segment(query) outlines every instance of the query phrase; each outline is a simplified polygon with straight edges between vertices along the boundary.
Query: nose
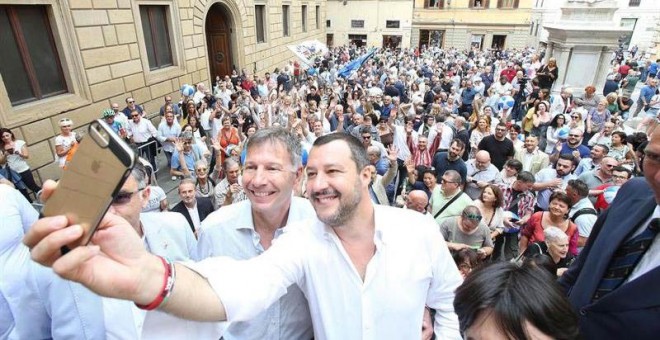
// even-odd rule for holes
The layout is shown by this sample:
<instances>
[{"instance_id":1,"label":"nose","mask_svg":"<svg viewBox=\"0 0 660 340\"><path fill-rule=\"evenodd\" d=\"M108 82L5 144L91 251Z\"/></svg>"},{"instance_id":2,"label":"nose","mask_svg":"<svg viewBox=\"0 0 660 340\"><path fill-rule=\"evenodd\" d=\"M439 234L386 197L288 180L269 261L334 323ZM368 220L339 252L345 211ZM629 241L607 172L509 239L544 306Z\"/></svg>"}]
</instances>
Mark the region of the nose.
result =
<instances>
[{"instance_id":1,"label":"nose","mask_svg":"<svg viewBox=\"0 0 660 340\"><path fill-rule=\"evenodd\" d=\"M310 193L316 192L324 190L328 187L326 178L325 177L322 173L317 173L312 179L308 179L306 185L306 190L309 194Z\"/></svg>"},{"instance_id":2,"label":"nose","mask_svg":"<svg viewBox=\"0 0 660 340\"><path fill-rule=\"evenodd\" d=\"M267 173L261 165L254 170L249 182L250 186L256 187L260 187L266 185L267 181L266 175L267 177Z\"/></svg>"}]
</instances>

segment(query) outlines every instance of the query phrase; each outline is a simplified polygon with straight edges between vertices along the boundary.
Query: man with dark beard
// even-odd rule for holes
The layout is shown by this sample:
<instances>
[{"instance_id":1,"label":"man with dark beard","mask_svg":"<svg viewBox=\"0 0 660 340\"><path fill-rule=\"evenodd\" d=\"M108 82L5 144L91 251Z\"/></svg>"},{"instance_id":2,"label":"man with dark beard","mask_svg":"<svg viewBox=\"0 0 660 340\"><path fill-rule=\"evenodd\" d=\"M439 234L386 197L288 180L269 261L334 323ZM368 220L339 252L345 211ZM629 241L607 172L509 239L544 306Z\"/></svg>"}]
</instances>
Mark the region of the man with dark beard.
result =
<instances>
[{"instance_id":1,"label":"man with dark beard","mask_svg":"<svg viewBox=\"0 0 660 340\"><path fill-rule=\"evenodd\" d=\"M436 153L431 164L435 170L438 178L441 178L446 170L455 170L460 174L462 183L466 183L467 171L467 166L461 157L465 148L465 144L459 139L454 139L452 142L448 151Z\"/></svg>"}]
</instances>

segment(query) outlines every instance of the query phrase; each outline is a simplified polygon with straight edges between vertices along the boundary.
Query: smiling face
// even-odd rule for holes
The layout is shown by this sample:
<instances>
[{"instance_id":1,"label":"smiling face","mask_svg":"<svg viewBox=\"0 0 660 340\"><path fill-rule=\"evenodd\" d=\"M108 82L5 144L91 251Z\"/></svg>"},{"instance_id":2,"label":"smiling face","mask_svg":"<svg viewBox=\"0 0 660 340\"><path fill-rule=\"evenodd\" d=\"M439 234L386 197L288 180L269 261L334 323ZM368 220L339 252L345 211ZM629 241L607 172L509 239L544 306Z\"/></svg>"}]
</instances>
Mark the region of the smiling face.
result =
<instances>
[{"instance_id":1,"label":"smiling face","mask_svg":"<svg viewBox=\"0 0 660 340\"><path fill-rule=\"evenodd\" d=\"M313 147L309 155L307 167L307 191L318 218L324 223L332 227L340 227L347 223L353 216L360 203L364 199L369 200L368 196L363 195L370 181L370 173L366 168L358 170L354 161L347 143L339 139L322 145ZM327 157L327 155L334 155L334 157Z\"/></svg>"},{"instance_id":2,"label":"smiling face","mask_svg":"<svg viewBox=\"0 0 660 340\"><path fill-rule=\"evenodd\" d=\"M564 202L558 199L554 199L549 203L549 207L548 210L552 215L559 216L564 216L568 213L570 209L568 205Z\"/></svg>"},{"instance_id":3,"label":"smiling face","mask_svg":"<svg viewBox=\"0 0 660 340\"><path fill-rule=\"evenodd\" d=\"M254 210L260 212L281 211L289 208L294 187L301 177L302 170L295 167L291 162L291 157L285 146L281 142L277 141L250 146L247 151L242 180L244 190ZM238 178L238 170L233 177ZM236 171L239 165L235 165Z\"/></svg>"}]
</instances>

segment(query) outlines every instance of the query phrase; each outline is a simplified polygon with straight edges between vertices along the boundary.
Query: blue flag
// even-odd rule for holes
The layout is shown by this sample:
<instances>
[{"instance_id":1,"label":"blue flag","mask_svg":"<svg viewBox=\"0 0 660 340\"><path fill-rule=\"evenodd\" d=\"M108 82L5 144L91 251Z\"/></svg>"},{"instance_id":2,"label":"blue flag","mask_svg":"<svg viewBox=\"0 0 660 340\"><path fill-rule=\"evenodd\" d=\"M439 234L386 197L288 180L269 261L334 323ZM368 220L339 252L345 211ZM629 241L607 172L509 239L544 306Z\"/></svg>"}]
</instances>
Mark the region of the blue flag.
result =
<instances>
[{"instance_id":1,"label":"blue flag","mask_svg":"<svg viewBox=\"0 0 660 340\"><path fill-rule=\"evenodd\" d=\"M360 68L363 64L365 62L375 54L376 48L372 48L369 52L354 60L348 63L338 72L338 76L345 78L349 76L352 72Z\"/></svg>"}]
</instances>

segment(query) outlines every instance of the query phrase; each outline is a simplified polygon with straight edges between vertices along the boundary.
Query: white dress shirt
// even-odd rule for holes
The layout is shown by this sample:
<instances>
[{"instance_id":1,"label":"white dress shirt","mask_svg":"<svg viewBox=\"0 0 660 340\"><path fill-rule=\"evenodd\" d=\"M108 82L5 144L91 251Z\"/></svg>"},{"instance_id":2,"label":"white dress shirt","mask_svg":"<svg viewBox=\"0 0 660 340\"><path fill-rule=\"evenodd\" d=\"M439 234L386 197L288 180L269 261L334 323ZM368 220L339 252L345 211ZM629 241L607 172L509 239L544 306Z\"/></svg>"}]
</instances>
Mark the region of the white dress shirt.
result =
<instances>
[{"instance_id":1,"label":"white dress shirt","mask_svg":"<svg viewBox=\"0 0 660 340\"><path fill-rule=\"evenodd\" d=\"M204 221L199 235L197 259L202 259L214 256L228 256L237 260L246 260L257 256L265 251L260 242L260 235L255 231L250 200L246 200L222 208L208 216ZM226 340L267 340L312 339L313 335L311 318L307 301L299 287L291 284L287 289L287 293L269 307L250 320L241 322L230 323L222 337ZM286 226L298 221L304 221L314 217L315 213L311 205L307 199L292 196ZM289 227L285 227L276 230L274 234L275 239L279 238Z\"/></svg>"},{"instance_id":2,"label":"white dress shirt","mask_svg":"<svg viewBox=\"0 0 660 340\"><path fill-rule=\"evenodd\" d=\"M129 127L127 130L129 137L132 137L135 143L143 143L147 142L149 138L153 137L157 137L158 133L157 130L151 122L151 121L145 118L140 118L140 120L137 124L132 120L129 121Z\"/></svg>"},{"instance_id":3,"label":"white dress shirt","mask_svg":"<svg viewBox=\"0 0 660 340\"><path fill-rule=\"evenodd\" d=\"M296 282L308 299L316 339L418 339L421 335L421 322L425 305L436 310L434 329L436 335L443 339L460 339L457 317L453 309L454 291L462 281L444 240L435 225L427 217L412 211L379 205L374 207L375 219L374 242L377 250L367 266L364 282L361 278L334 230L316 219L290 226L263 255L246 261L236 261L226 257L215 257L186 265L206 278L222 301L230 321L249 320L285 294L288 286Z\"/></svg>"}]
</instances>

